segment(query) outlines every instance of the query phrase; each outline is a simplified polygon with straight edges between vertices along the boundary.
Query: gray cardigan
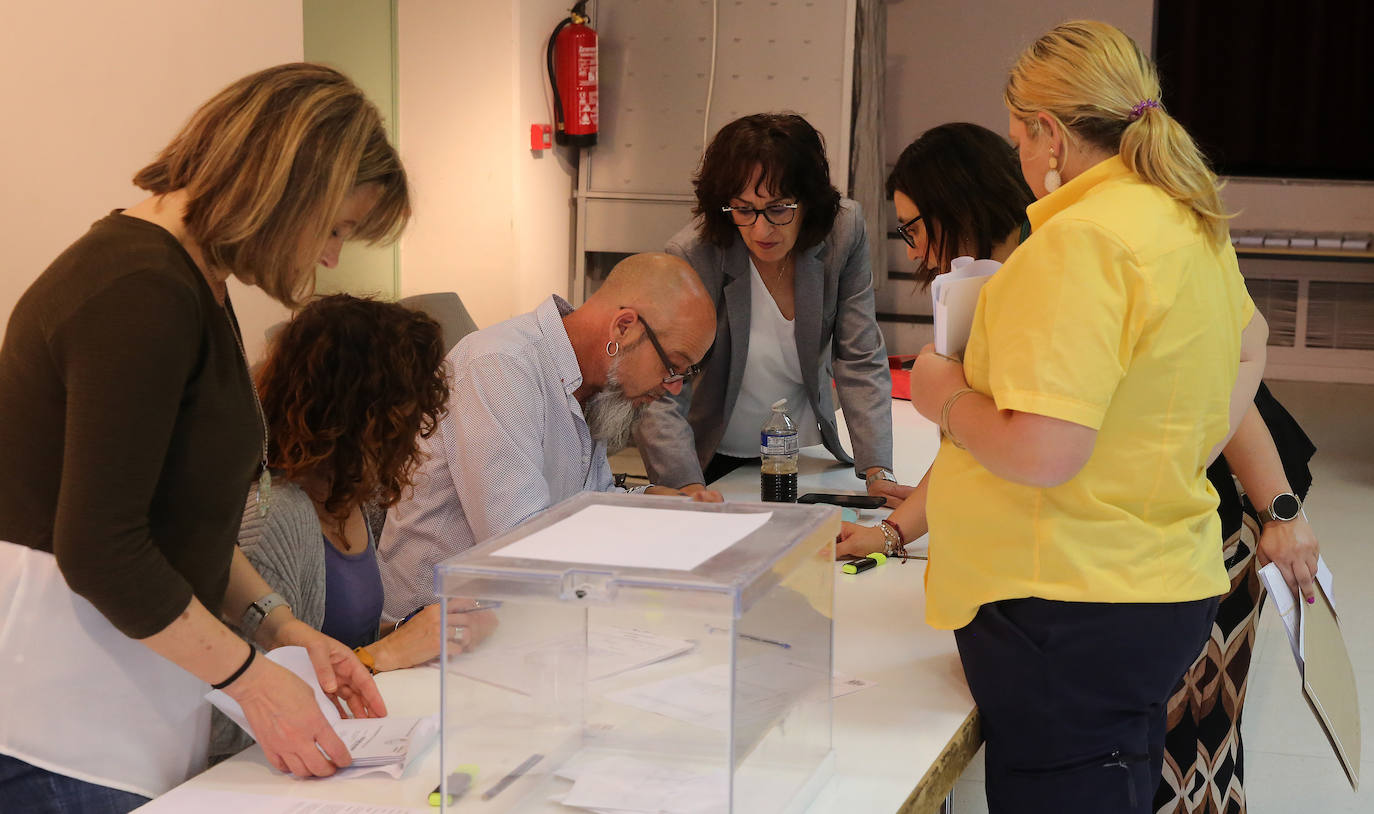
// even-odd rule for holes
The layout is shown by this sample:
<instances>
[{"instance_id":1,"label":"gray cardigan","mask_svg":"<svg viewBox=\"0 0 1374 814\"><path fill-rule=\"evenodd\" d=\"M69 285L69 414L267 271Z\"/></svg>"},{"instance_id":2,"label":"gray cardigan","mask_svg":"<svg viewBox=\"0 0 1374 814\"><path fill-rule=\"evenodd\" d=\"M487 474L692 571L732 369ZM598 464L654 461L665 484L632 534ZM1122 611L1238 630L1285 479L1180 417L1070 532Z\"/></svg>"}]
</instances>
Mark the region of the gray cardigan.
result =
<instances>
[{"instance_id":1,"label":"gray cardigan","mask_svg":"<svg viewBox=\"0 0 1374 814\"><path fill-rule=\"evenodd\" d=\"M321 526L311 500L299 487L283 478L276 478L271 486L269 510L264 518L259 511L256 481L248 494L243 513L237 544L258 572L274 590L280 593L297 618L318 631L324 621L326 568ZM216 709L212 717L210 757L213 762L233 754L252 744L251 737Z\"/></svg>"},{"instance_id":2,"label":"gray cardigan","mask_svg":"<svg viewBox=\"0 0 1374 814\"><path fill-rule=\"evenodd\" d=\"M839 460L854 464L858 476L873 466L892 468L891 383L884 342L876 321L868 243L860 205L844 198L831 231L821 243L799 254L795 272L795 338L804 381L825 447ZM665 250L690 262L717 305L717 333L710 358L701 377L675 397L665 397L644 408L636 424L634 436L652 482L674 488L703 481L702 471L716 451L741 389L750 335L751 289L747 248L739 238L723 250L701 239L698 222L690 223L669 241ZM855 452L852 459L840 445L829 383L833 375Z\"/></svg>"},{"instance_id":3,"label":"gray cardigan","mask_svg":"<svg viewBox=\"0 0 1374 814\"><path fill-rule=\"evenodd\" d=\"M247 498L238 536L239 547L264 580L283 597L297 619L319 631L324 621L326 570L322 528L311 499L299 486L282 478L274 478L270 492L269 511L262 517L257 501L257 486L255 482Z\"/></svg>"}]
</instances>

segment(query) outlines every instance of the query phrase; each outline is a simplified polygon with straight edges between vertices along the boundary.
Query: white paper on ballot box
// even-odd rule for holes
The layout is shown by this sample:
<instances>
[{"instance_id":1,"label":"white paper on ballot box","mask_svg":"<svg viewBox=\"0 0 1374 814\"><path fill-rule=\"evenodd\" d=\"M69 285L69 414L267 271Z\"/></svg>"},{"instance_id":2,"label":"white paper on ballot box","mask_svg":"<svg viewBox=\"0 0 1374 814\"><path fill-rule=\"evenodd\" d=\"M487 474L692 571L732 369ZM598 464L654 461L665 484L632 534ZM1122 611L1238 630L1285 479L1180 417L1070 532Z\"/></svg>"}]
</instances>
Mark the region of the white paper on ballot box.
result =
<instances>
[{"instance_id":1,"label":"white paper on ballot box","mask_svg":"<svg viewBox=\"0 0 1374 814\"><path fill-rule=\"evenodd\" d=\"M690 571L762 527L772 516L771 512L751 513L709 512L605 505L592 505L493 552L493 556L583 564Z\"/></svg>"}]
</instances>

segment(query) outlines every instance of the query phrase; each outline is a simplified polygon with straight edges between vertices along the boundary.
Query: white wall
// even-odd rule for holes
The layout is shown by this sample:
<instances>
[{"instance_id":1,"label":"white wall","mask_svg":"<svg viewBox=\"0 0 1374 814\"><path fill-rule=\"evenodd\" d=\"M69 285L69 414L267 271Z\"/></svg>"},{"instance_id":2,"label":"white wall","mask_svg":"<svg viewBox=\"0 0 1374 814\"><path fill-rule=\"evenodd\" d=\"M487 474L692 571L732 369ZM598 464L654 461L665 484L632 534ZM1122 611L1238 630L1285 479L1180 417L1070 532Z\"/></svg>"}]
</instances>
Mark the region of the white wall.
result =
<instances>
[{"instance_id":1,"label":"white wall","mask_svg":"<svg viewBox=\"0 0 1374 814\"><path fill-rule=\"evenodd\" d=\"M551 122L543 85L544 46L553 28L566 14L567 0L514 0L508 3L455 4L438 0L401 0L399 6L399 146L414 184L415 216L401 243L401 295L447 290L457 291L480 327L530 309L550 293L567 294L570 251L572 168L565 152L550 150L536 157L529 149L529 124Z\"/></svg>"},{"instance_id":2,"label":"white wall","mask_svg":"<svg viewBox=\"0 0 1374 814\"><path fill-rule=\"evenodd\" d=\"M1148 51L1153 35L1153 0L1038 0L1034 2L969 3L965 0L888 0L887 163L894 163L904 147L926 129L948 121L972 121L1002 133L1007 127L1007 114L1000 100L1006 72L1023 46L1061 21L1076 18L1100 19L1122 28ZM1238 180L1230 182L1223 194L1228 209L1239 213L1232 227L1346 231L1374 231L1374 186L1309 183L1284 184Z\"/></svg>"},{"instance_id":3,"label":"white wall","mask_svg":"<svg viewBox=\"0 0 1374 814\"><path fill-rule=\"evenodd\" d=\"M0 244L4 252L4 273L0 275L0 312L5 322L21 294L59 252L111 209L130 206L144 197L129 181L166 144L198 105L230 81L260 68L302 58L301 4L279 0L141 0L133 4L70 0L6 3L0 33L0 94L8 114L0 131L0 155L6 156L4 192L0 199ZM251 356L260 352L264 327L284 317L285 310L257 291L234 284L232 295Z\"/></svg>"}]
</instances>

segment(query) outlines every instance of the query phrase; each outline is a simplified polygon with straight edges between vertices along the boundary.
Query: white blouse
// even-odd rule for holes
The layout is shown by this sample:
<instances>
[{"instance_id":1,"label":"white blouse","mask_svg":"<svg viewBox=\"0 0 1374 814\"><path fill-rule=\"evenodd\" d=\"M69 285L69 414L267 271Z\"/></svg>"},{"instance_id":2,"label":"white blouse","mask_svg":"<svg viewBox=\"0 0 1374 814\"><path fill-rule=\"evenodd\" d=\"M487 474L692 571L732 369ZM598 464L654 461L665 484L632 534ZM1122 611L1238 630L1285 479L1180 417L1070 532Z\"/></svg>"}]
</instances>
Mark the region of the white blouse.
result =
<instances>
[{"instance_id":1,"label":"white blouse","mask_svg":"<svg viewBox=\"0 0 1374 814\"><path fill-rule=\"evenodd\" d=\"M209 686L116 629L90 603L69 589L52 554L7 542L0 542L0 752L44 769L96 784L155 798L205 768L210 724L210 706L203 698Z\"/></svg>"},{"instance_id":2,"label":"white blouse","mask_svg":"<svg viewBox=\"0 0 1374 814\"><path fill-rule=\"evenodd\" d=\"M751 307L747 357L740 391L718 449L719 453L732 457L749 458L760 457L760 430L771 413L771 406L778 398L787 398L787 411L798 429L800 446L819 444L822 440L803 380L795 338L795 322L784 317L751 259Z\"/></svg>"}]
</instances>

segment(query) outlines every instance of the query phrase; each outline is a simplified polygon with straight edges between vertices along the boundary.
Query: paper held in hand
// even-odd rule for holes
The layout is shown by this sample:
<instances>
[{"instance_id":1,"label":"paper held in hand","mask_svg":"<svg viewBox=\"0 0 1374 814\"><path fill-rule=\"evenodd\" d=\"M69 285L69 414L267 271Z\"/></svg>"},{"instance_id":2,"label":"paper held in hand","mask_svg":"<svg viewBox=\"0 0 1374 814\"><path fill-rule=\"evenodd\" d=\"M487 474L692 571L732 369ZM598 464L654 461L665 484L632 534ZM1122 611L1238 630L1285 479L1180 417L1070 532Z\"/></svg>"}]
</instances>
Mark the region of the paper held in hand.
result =
<instances>
[{"instance_id":1,"label":"paper held in hand","mask_svg":"<svg viewBox=\"0 0 1374 814\"><path fill-rule=\"evenodd\" d=\"M1357 790L1361 763L1361 719L1356 679L1340 627L1334 599L1333 578L1323 559L1318 557L1314 603L1309 604L1296 598L1286 584L1276 564L1271 563L1258 570L1259 574L1284 625L1302 681L1302 694L1324 732L1352 787Z\"/></svg>"},{"instance_id":2,"label":"paper held in hand","mask_svg":"<svg viewBox=\"0 0 1374 814\"><path fill-rule=\"evenodd\" d=\"M321 689L308 653L303 647L289 646L273 649L265 657L294 673L313 690L317 705L347 748L352 759L351 766L340 771L333 777L342 778L377 772L399 779L413 759L422 752L437 738L439 727L437 716L411 717L391 716L379 718L343 718ZM251 735L254 735L238 702L221 690L211 690L205 698Z\"/></svg>"},{"instance_id":3,"label":"paper held in hand","mask_svg":"<svg viewBox=\"0 0 1374 814\"><path fill-rule=\"evenodd\" d=\"M994 260L976 260L966 256L952 259L950 271L936 277L931 286L934 320L934 342L937 353L955 356L962 354L967 344L981 288L1001 266Z\"/></svg>"}]
</instances>

